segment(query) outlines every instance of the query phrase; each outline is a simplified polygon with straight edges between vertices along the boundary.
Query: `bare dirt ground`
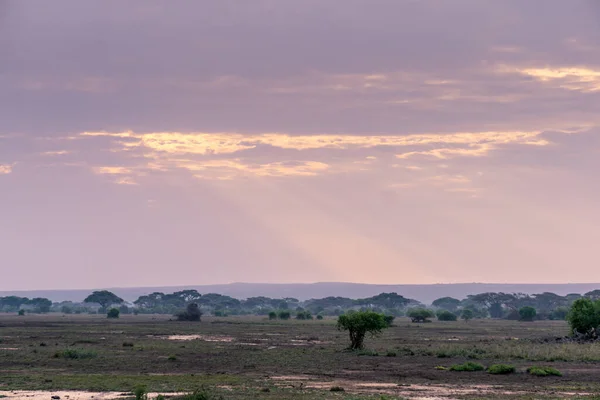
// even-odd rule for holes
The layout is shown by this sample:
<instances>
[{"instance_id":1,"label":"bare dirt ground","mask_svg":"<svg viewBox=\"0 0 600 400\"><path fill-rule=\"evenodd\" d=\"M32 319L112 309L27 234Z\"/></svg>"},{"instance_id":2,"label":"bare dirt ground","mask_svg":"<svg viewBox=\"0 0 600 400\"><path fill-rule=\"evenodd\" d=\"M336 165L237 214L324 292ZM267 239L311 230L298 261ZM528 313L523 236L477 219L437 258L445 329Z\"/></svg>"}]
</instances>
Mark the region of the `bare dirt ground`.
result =
<instances>
[{"instance_id":1,"label":"bare dirt ground","mask_svg":"<svg viewBox=\"0 0 600 400\"><path fill-rule=\"evenodd\" d=\"M56 315L19 317L0 315L0 395L12 399L49 399L53 394L65 399L92 398L96 399L127 398L135 387L142 385L157 393L188 392L204 386L224 398L306 399L319 398L351 399L372 398L449 399L542 399L593 398L600 393L600 344L557 343L543 340L567 335L567 323L548 321L528 323L487 320L414 324L402 318L380 336L366 340L367 352L346 352L347 334L336 330L334 318L321 321L270 321L262 317L205 318L199 323L169 321L169 316L125 316L115 322L100 316L68 316ZM477 362L485 366L501 363L514 365L518 372L508 375L491 375L485 371L457 372L443 369L467 361ZM551 366L561 371L563 376L536 378L525 371L532 365Z\"/></svg>"}]
</instances>

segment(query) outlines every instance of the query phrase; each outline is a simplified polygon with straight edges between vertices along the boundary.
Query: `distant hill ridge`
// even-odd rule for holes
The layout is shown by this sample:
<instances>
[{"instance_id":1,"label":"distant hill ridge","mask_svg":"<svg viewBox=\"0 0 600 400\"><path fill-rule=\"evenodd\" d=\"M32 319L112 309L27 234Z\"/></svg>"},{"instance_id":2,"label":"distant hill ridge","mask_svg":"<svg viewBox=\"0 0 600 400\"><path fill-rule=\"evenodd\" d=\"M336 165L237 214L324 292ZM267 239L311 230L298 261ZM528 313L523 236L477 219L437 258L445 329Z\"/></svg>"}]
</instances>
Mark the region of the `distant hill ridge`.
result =
<instances>
[{"instance_id":1,"label":"distant hill ridge","mask_svg":"<svg viewBox=\"0 0 600 400\"><path fill-rule=\"evenodd\" d=\"M210 293L217 293L241 299L258 296L263 296L275 298L292 297L302 300L332 296L336 296L352 298L363 298L373 296L383 292L395 292L405 297L429 303L438 298L447 296L463 299L468 295L486 292L505 292L510 293L517 292L529 294L548 292L564 295L571 293L578 293L582 294L600 288L600 283L544 284L514 284L480 283L436 284L371 284L332 282L319 282L321 283L293 284L237 283L210 285L194 285L162 287L102 288L112 291L127 301L135 301L139 296L155 292L171 293L175 291L186 289L197 289L201 294ZM24 297L44 297L54 301L82 301L93 289L74 289L72 290L36 290L14 291L0 291L0 296L16 295Z\"/></svg>"}]
</instances>

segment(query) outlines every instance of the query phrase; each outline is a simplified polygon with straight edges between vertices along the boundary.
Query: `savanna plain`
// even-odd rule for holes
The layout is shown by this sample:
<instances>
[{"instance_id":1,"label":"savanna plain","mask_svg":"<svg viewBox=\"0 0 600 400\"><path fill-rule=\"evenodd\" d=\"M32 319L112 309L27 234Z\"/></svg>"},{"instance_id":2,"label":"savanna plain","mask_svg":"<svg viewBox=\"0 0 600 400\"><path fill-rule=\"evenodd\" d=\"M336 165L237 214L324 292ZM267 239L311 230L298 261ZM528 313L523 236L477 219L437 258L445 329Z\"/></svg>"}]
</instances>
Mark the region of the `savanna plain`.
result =
<instances>
[{"instance_id":1,"label":"savanna plain","mask_svg":"<svg viewBox=\"0 0 600 400\"><path fill-rule=\"evenodd\" d=\"M600 343L567 343L557 339L570 334L566 321L533 321L481 320L416 323L407 318L397 318L392 326L375 337L367 337L364 350L348 351L348 333L336 329L336 319L271 321L259 316L204 317L201 322L181 322L164 315L128 315L112 320L100 315L47 315L0 315L0 396L9 399L49 399L53 396L73 400L88 398L102 399L165 398L174 397L194 399L557 399L600 399ZM535 376L527 371L533 366L554 368L561 375ZM485 369L472 371L456 371L451 367L469 362L482 365ZM489 366L505 364L515 369L502 374L491 374Z\"/></svg>"}]
</instances>

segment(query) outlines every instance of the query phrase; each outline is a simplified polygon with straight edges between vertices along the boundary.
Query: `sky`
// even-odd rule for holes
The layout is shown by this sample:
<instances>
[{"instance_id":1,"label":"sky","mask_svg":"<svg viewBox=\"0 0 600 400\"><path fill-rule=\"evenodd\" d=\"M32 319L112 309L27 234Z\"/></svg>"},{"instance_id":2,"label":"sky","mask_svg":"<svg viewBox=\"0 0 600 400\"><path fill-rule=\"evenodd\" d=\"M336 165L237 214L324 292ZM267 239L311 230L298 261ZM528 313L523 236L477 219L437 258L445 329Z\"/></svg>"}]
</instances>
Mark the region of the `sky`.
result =
<instances>
[{"instance_id":1,"label":"sky","mask_svg":"<svg viewBox=\"0 0 600 400\"><path fill-rule=\"evenodd\" d=\"M520 282L525 283L600 282L600 33L600 2L596 0L218 0L154 1L0 0L0 290L87 288L257 282L274 283L334 281L376 283Z\"/></svg>"}]
</instances>

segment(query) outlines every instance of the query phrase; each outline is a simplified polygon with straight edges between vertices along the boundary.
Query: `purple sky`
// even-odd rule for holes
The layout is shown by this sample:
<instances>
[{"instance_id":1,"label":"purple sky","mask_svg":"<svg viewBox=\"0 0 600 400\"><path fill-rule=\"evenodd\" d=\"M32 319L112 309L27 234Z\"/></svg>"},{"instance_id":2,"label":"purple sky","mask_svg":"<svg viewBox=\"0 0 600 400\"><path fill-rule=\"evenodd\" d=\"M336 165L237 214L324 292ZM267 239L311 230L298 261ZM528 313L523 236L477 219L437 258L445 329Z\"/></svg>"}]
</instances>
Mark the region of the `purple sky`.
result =
<instances>
[{"instance_id":1,"label":"purple sky","mask_svg":"<svg viewBox=\"0 0 600 400\"><path fill-rule=\"evenodd\" d=\"M596 0L282 0L156 1L2 0L0 8L0 290L257 282L347 281L373 283L498 282L600 282L598 242L600 232L600 2Z\"/></svg>"}]
</instances>

